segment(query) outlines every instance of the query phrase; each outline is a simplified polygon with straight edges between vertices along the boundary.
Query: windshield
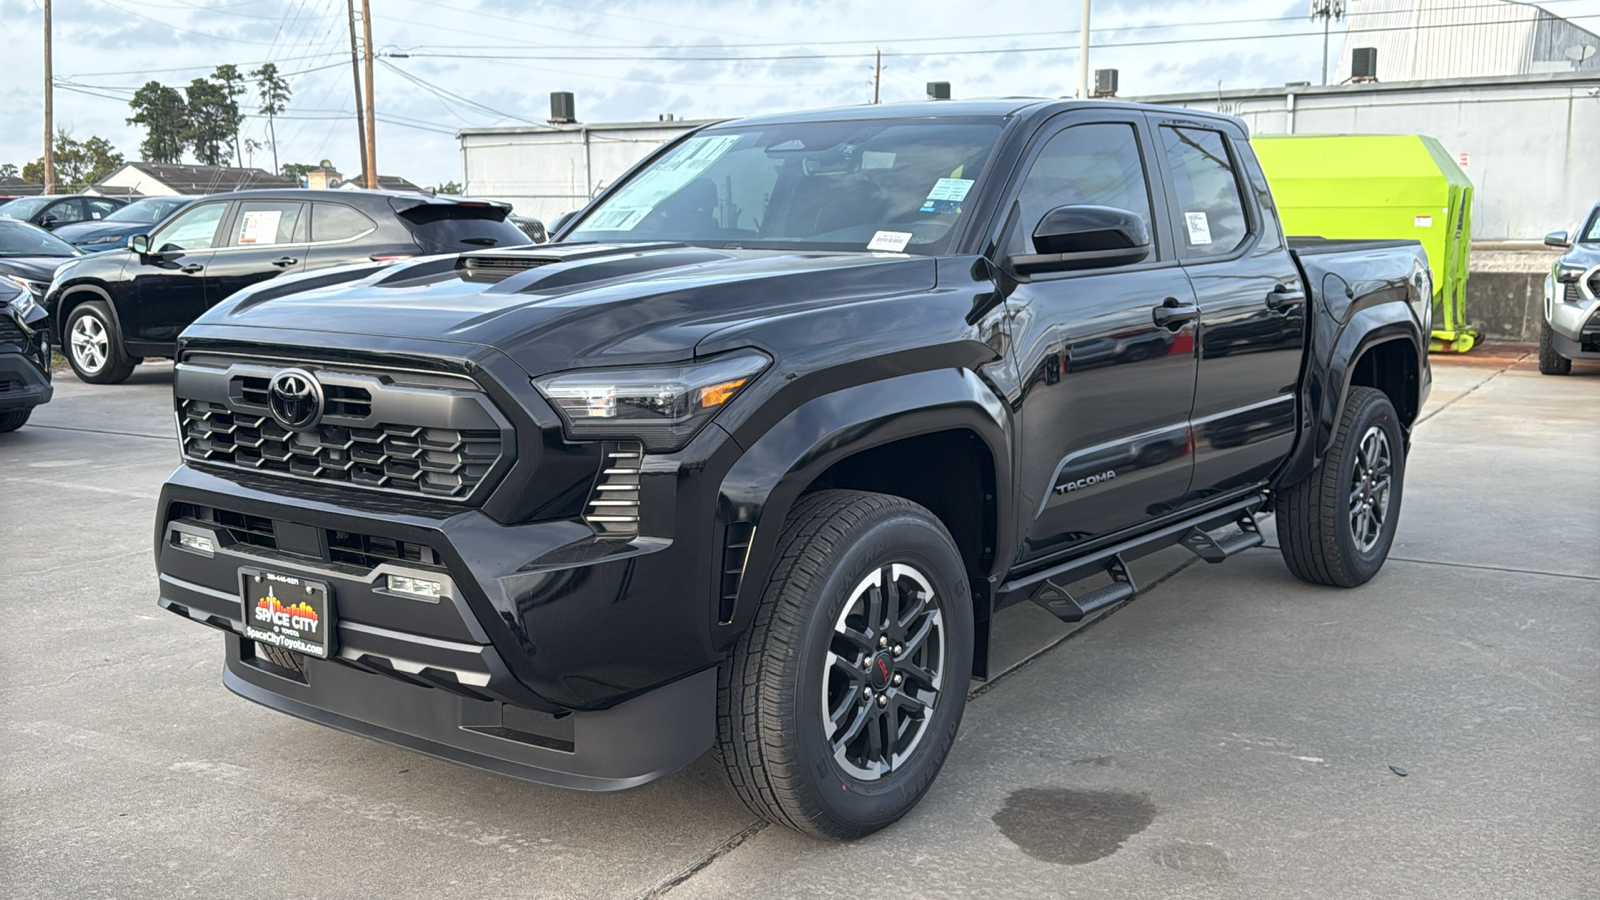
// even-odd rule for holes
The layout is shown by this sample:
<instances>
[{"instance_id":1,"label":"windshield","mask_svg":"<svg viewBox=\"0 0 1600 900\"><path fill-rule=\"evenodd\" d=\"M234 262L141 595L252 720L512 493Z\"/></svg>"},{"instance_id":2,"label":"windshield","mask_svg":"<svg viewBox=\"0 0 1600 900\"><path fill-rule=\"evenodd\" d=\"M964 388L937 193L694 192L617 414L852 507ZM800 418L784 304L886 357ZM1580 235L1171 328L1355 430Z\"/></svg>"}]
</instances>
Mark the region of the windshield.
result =
<instances>
[{"instance_id":1,"label":"windshield","mask_svg":"<svg viewBox=\"0 0 1600 900\"><path fill-rule=\"evenodd\" d=\"M1592 212L1587 225L1579 239L1582 243L1600 243L1600 206L1596 206Z\"/></svg>"},{"instance_id":2,"label":"windshield","mask_svg":"<svg viewBox=\"0 0 1600 900\"><path fill-rule=\"evenodd\" d=\"M683 141L623 184L584 218L567 240L632 241L669 240L712 245L762 248L909 252L935 255L943 250L1002 128L991 118L822 122L710 129Z\"/></svg>"},{"instance_id":3,"label":"windshield","mask_svg":"<svg viewBox=\"0 0 1600 900\"><path fill-rule=\"evenodd\" d=\"M192 201L187 198L146 198L134 202L106 216L102 221L141 224L156 224Z\"/></svg>"},{"instance_id":4,"label":"windshield","mask_svg":"<svg viewBox=\"0 0 1600 900\"><path fill-rule=\"evenodd\" d=\"M78 251L70 244L45 231L24 223L9 221L0 221L0 257L66 257L79 255Z\"/></svg>"},{"instance_id":5,"label":"windshield","mask_svg":"<svg viewBox=\"0 0 1600 900\"><path fill-rule=\"evenodd\" d=\"M57 198L45 196L46 197L21 198L0 206L0 217L23 220L29 219L46 205Z\"/></svg>"}]
</instances>

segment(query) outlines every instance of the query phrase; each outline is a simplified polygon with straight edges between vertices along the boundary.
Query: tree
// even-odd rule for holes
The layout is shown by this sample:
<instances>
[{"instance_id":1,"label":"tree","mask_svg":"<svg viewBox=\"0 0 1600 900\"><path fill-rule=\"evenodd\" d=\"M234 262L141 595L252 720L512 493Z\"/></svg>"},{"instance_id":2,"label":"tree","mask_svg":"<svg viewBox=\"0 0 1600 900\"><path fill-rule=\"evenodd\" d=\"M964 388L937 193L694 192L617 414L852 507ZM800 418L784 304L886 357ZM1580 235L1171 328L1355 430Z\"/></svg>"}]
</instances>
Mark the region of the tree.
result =
<instances>
[{"instance_id":1,"label":"tree","mask_svg":"<svg viewBox=\"0 0 1600 900\"><path fill-rule=\"evenodd\" d=\"M279 174L283 176L304 180L308 172L319 167L316 165L310 164L291 163L282 165Z\"/></svg>"},{"instance_id":2,"label":"tree","mask_svg":"<svg viewBox=\"0 0 1600 900\"><path fill-rule=\"evenodd\" d=\"M186 144L185 133L187 109L183 96L176 89L165 86L156 81L150 81L138 90L129 104L135 114L126 120L128 124L143 125L148 133L140 145L141 156L147 161L159 163L177 163L181 161Z\"/></svg>"},{"instance_id":3,"label":"tree","mask_svg":"<svg viewBox=\"0 0 1600 900\"><path fill-rule=\"evenodd\" d=\"M239 130L244 118L240 110L236 99L248 93L245 76L233 63L216 66L211 79L218 84L227 98L233 119L233 140L234 158L240 161L244 160L240 140Z\"/></svg>"},{"instance_id":4,"label":"tree","mask_svg":"<svg viewBox=\"0 0 1600 900\"><path fill-rule=\"evenodd\" d=\"M81 142L74 140L67 128L57 130L53 151L57 185L66 193L77 192L109 174L123 163L123 156L114 149L108 140L95 136ZM22 168L22 177L28 181L43 182L44 162L42 157Z\"/></svg>"},{"instance_id":5,"label":"tree","mask_svg":"<svg viewBox=\"0 0 1600 900\"><path fill-rule=\"evenodd\" d=\"M230 145L231 139L236 133L240 117L237 104L228 96L221 85L206 79L194 79L185 90L187 101L187 118L183 135L198 162L207 165L226 165L234 156Z\"/></svg>"},{"instance_id":6,"label":"tree","mask_svg":"<svg viewBox=\"0 0 1600 900\"><path fill-rule=\"evenodd\" d=\"M0 164L0 178L15 178L19 177L19 171L17 166L12 163Z\"/></svg>"},{"instance_id":7,"label":"tree","mask_svg":"<svg viewBox=\"0 0 1600 900\"><path fill-rule=\"evenodd\" d=\"M460 195L463 187L457 182L453 180L440 184L434 188L435 193L447 195Z\"/></svg>"},{"instance_id":8,"label":"tree","mask_svg":"<svg viewBox=\"0 0 1600 900\"><path fill-rule=\"evenodd\" d=\"M260 114L267 116L269 124L269 139L273 150L274 172L278 172L278 158L275 131L275 116L284 112L291 95L291 90L287 82L279 73L275 64L268 62L250 73L257 80L258 94L261 101Z\"/></svg>"}]
</instances>

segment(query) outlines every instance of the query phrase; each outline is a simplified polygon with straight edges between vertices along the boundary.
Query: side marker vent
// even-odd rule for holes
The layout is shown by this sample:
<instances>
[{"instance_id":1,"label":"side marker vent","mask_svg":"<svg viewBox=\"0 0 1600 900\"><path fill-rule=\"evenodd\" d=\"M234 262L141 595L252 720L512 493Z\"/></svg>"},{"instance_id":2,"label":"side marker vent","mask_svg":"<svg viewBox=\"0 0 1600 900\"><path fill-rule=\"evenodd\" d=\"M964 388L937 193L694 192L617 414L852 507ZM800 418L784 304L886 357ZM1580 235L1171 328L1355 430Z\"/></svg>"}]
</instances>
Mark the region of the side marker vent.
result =
<instances>
[{"instance_id":1,"label":"side marker vent","mask_svg":"<svg viewBox=\"0 0 1600 900\"><path fill-rule=\"evenodd\" d=\"M640 511L639 489L643 454L642 445L638 442L605 442L603 446L603 462L584 512L583 519L604 536L632 537L638 534Z\"/></svg>"}]
</instances>

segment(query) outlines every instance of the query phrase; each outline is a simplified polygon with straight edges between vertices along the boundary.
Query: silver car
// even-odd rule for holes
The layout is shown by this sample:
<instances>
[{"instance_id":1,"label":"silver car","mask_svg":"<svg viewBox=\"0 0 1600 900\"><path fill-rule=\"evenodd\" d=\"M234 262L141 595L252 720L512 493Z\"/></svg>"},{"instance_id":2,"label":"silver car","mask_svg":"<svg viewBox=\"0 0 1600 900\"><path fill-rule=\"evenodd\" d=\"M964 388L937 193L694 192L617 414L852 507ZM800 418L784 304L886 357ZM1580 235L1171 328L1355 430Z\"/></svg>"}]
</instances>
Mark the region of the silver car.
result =
<instances>
[{"instance_id":1,"label":"silver car","mask_svg":"<svg viewBox=\"0 0 1600 900\"><path fill-rule=\"evenodd\" d=\"M1558 258L1546 280L1544 295L1544 320L1541 326L1539 348L1539 369L1542 374L1564 375L1569 373L1573 359L1600 359L1600 203L1597 203L1576 233L1554 232L1545 237L1544 244L1568 251Z\"/></svg>"}]
</instances>

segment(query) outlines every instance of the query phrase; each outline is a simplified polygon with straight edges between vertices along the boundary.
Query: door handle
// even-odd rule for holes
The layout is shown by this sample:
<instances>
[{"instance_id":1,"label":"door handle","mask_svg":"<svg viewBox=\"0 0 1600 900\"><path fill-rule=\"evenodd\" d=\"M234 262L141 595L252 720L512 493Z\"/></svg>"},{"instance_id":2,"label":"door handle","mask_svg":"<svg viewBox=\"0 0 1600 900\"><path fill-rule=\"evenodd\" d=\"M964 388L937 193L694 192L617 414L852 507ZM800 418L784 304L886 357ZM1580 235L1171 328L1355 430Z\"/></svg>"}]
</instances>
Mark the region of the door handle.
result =
<instances>
[{"instance_id":1,"label":"door handle","mask_svg":"<svg viewBox=\"0 0 1600 900\"><path fill-rule=\"evenodd\" d=\"M1200 312L1198 306L1191 304L1182 304L1175 298L1169 297L1160 305L1153 308L1152 313L1153 322L1158 326L1168 327L1179 326L1198 317Z\"/></svg>"},{"instance_id":2,"label":"door handle","mask_svg":"<svg viewBox=\"0 0 1600 900\"><path fill-rule=\"evenodd\" d=\"M277 267L284 268L298 264L298 259L286 256L273 261L272 264Z\"/></svg>"},{"instance_id":3,"label":"door handle","mask_svg":"<svg viewBox=\"0 0 1600 900\"><path fill-rule=\"evenodd\" d=\"M204 266L200 264L195 264L191 263L180 268L180 271L186 274L195 274L203 271Z\"/></svg>"},{"instance_id":4,"label":"door handle","mask_svg":"<svg viewBox=\"0 0 1600 900\"><path fill-rule=\"evenodd\" d=\"M1266 296L1266 304L1269 309L1278 310L1286 306L1304 301L1307 297L1303 291L1279 284Z\"/></svg>"}]
</instances>

